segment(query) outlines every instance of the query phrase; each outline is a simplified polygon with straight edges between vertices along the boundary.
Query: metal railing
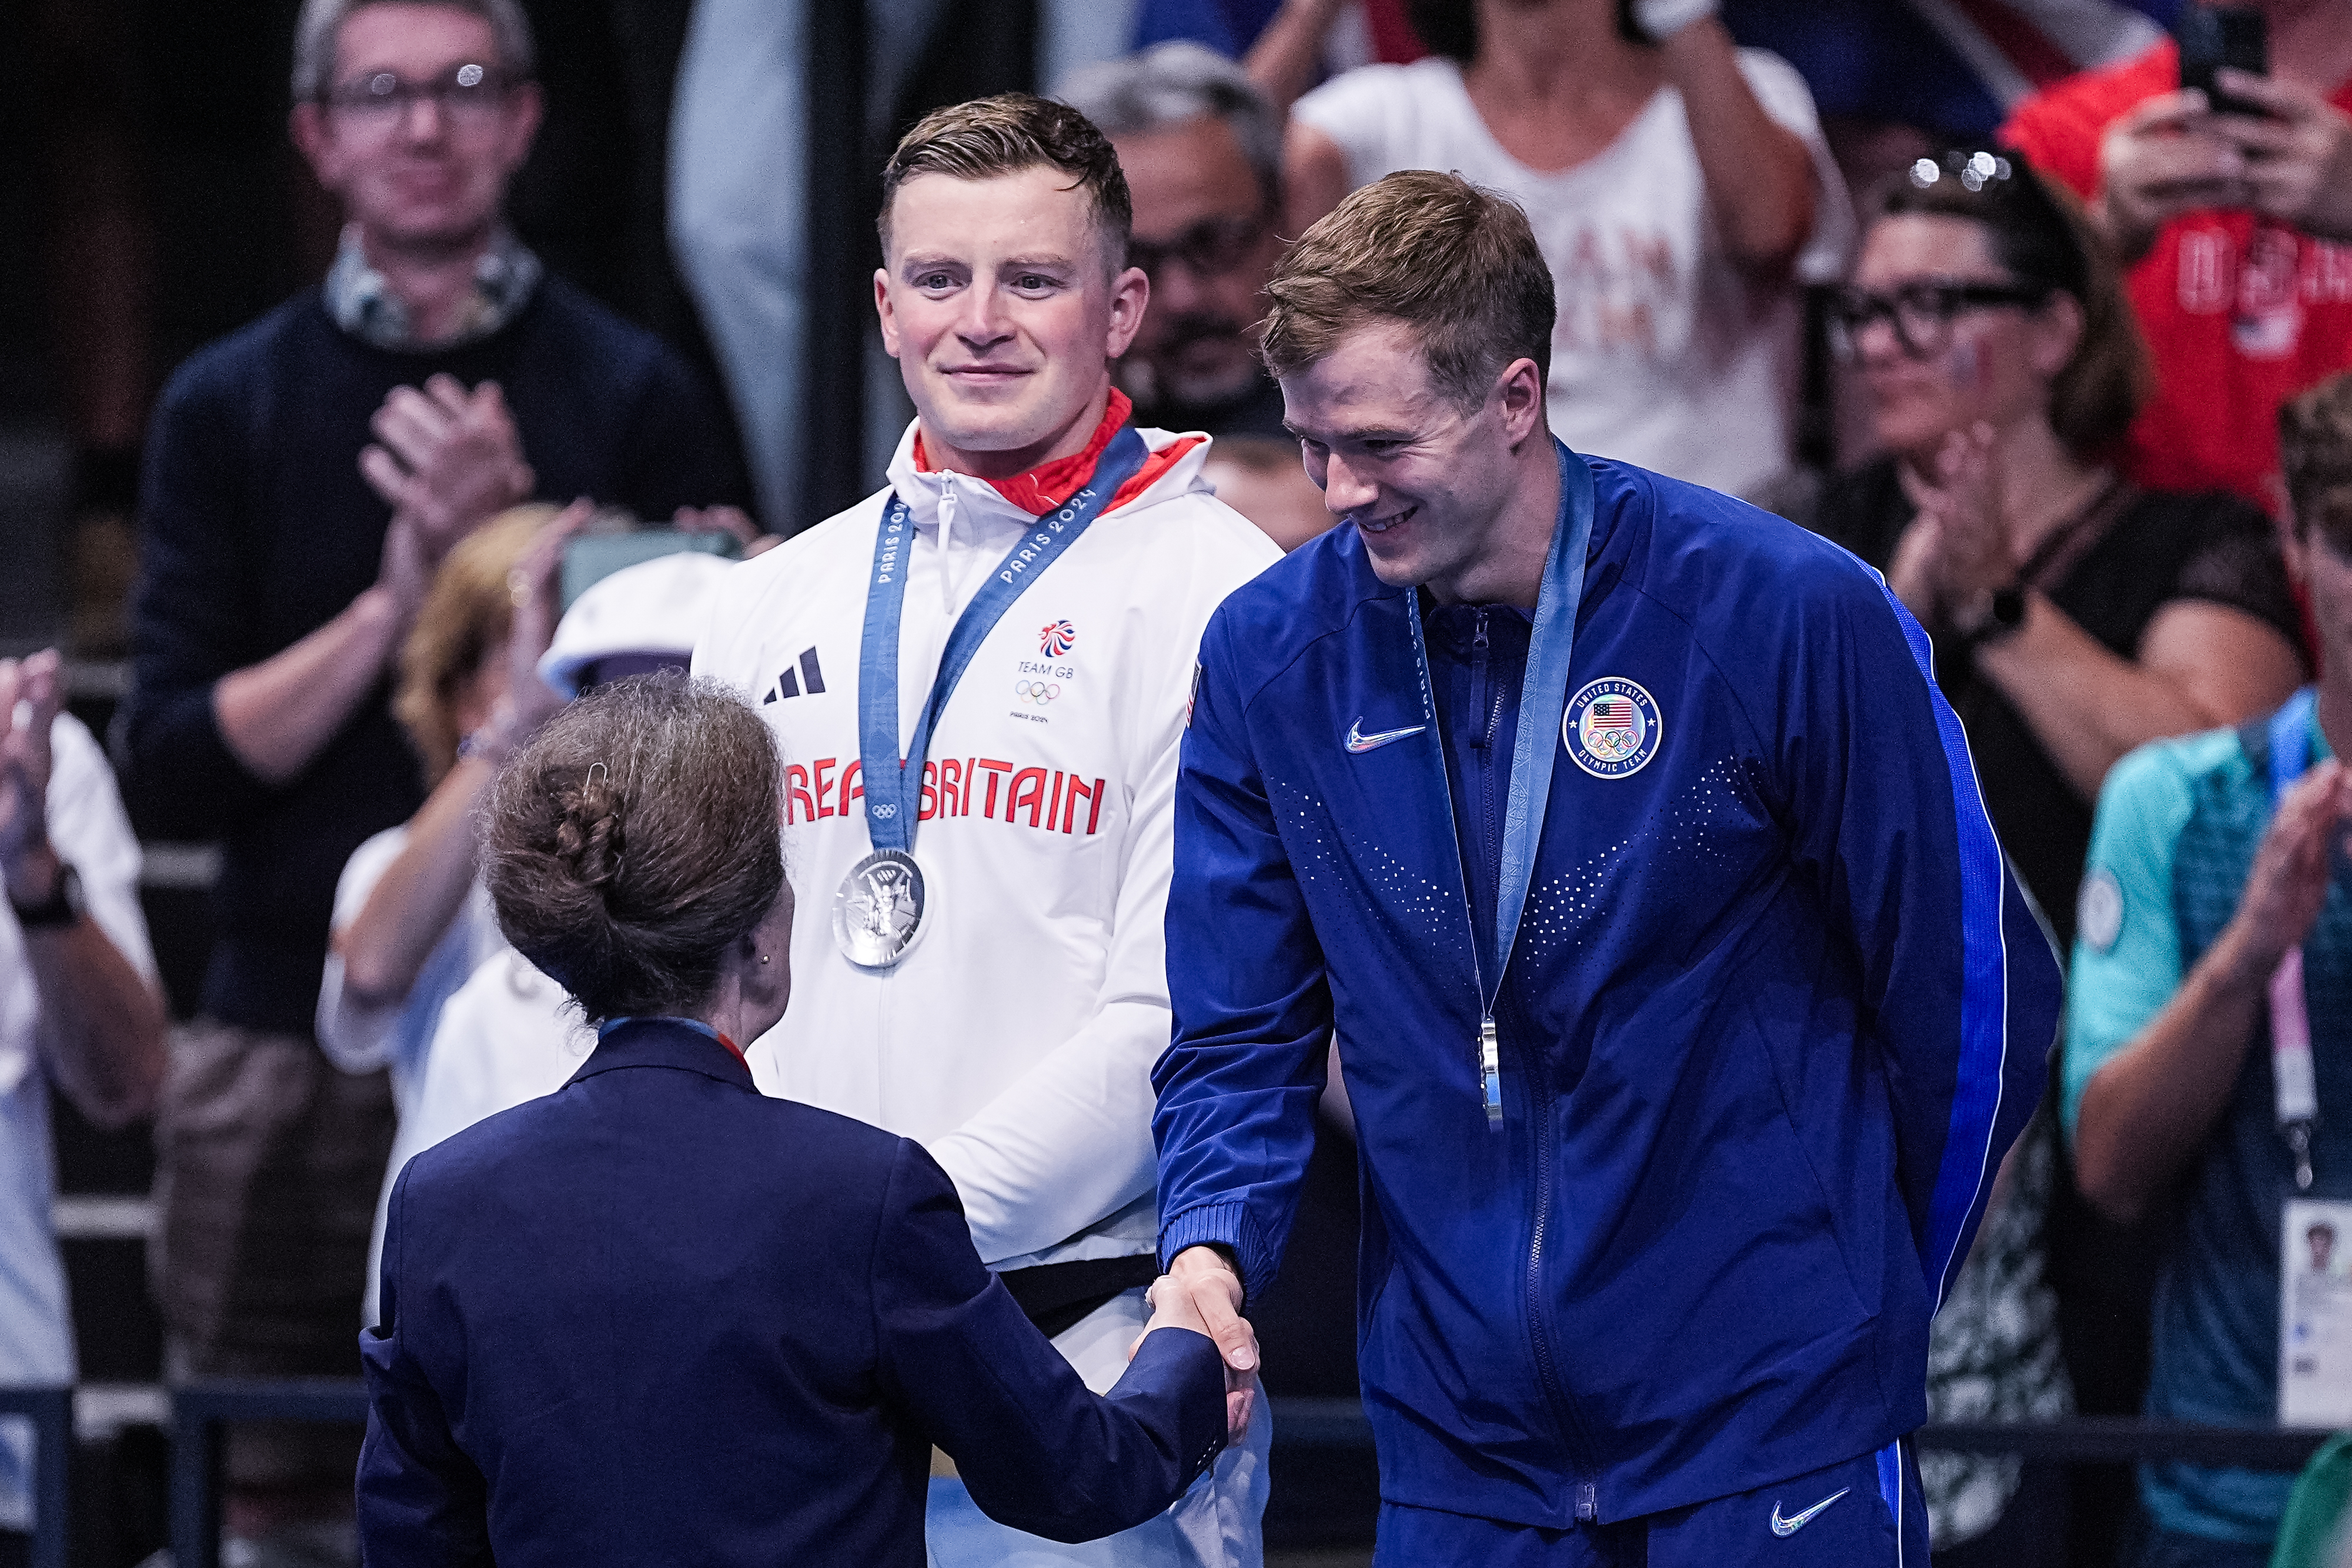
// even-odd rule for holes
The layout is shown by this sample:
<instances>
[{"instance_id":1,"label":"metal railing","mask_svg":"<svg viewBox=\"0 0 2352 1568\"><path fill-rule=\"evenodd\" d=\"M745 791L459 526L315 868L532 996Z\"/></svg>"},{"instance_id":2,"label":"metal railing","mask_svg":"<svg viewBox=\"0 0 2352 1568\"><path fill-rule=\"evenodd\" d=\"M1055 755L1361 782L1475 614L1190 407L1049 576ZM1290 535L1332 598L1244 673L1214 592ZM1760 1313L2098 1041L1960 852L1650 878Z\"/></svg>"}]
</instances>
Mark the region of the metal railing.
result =
<instances>
[{"instance_id":1,"label":"metal railing","mask_svg":"<svg viewBox=\"0 0 2352 1568\"><path fill-rule=\"evenodd\" d=\"M224 1427L239 1422L284 1421L363 1425L368 1408L364 1385L359 1379L223 1380L191 1384L173 1389L170 1528L174 1568L218 1568Z\"/></svg>"},{"instance_id":2,"label":"metal railing","mask_svg":"<svg viewBox=\"0 0 2352 1568\"><path fill-rule=\"evenodd\" d=\"M170 1532L176 1568L219 1568L224 1428L237 1422L285 1421L357 1426L367 1419L366 1386L356 1379L201 1381L171 1390ZM1945 1423L1921 1428L1915 1439L1921 1449L2013 1454L2031 1460L2073 1464L2110 1464L2166 1460L2285 1472L2299 1469L2331 1434L2323 1429L2217 1427L2122 1417L2076 1416L2051 1422ZM67 1568L75 1396L68 1388L0 1389L0 1414L29 1417L36 1427L33 1568ZM1291 1450L1370 1451L1371 1426L1358 1400L1276 1398L1272 1402L1276 1447Z\"/></svg>"}]
</instances>

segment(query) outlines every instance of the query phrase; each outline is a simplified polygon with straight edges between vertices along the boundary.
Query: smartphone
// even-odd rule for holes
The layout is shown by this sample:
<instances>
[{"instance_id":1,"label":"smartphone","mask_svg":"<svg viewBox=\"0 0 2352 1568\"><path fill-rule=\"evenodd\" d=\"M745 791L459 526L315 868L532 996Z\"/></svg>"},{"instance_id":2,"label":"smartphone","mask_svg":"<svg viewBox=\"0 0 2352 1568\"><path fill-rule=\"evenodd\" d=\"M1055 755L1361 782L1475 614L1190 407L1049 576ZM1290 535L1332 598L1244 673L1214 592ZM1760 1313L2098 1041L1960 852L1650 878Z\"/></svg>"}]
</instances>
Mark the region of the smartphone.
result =
<instances>
[{"instance_id":1,"label":"smartphone","mask_svg":"<svg viewBox=\"0 0 2352 1568\"><path fill-rule=\"evenodd\" d=\"M2179 55L2179 87L2202 90L2213 112L2260 117L2265 113L2258 105L2219 89L2217 71L2224 66L2254 75L2267 75L2267 39L2265 13L2255 7L2244 5L2207 6L2193 3L2183 5L2173 26Z\"/></svg>"},{"instance_id":2,"label":"smartphone","mask_svg":"<svg viewBox=\"0 0 2352 1568\"><path fill-rule=\"evenodd\" d=\"M691 531L657 528L575 538L567 544L561 565L561 605L566 612L588 587L616 571L671 553L695 551L733 559L740 554L740 543L733 535L723 531Z\"/></svg>"}]
</instances>

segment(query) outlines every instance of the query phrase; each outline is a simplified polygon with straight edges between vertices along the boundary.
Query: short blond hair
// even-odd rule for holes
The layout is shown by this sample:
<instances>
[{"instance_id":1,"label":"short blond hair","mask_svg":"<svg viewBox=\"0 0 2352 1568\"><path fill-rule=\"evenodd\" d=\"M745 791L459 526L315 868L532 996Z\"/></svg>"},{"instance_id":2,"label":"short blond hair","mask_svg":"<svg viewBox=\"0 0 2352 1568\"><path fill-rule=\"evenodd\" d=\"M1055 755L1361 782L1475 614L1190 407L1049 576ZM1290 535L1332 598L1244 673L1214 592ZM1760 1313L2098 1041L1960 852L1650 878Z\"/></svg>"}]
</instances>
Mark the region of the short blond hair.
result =
<instances>
[{"instance_id":1,"label":"short blond hair","mask_svg":"<svg viewBox=\"0 0 2352 1568\"><path fill-rule=\"evenodd\" d=\"M885 166L877 230L886 254L891 243L891 221L896 194L906 180L929 172L977 182L1046 166L1069 178L1068 188L1087 192L1112 271L1123 268L1132 229L1132 198L1115 150L1098 128L1076 109L1026 93L1008 92L941 108L924 116L901 139Z\"/></svg>"},{"instance_id":2,"label":"short blond hair","mask_svg":"<svg viewBox=\"0 0 2352 1568\"><path fill-rule=\"evenodd\" d=\"M440 565L401 653L394 714L408 734L425 768L428 785L436 783L455 765L460 735L456 711L459 689L506 641L510 632L512 612L509 574L519 565L540 528L559 514L555 506L537 502L509 509L468 535L451 549Z\"/></svg>"},{"instance_id":3,"label":"short blond hair","mask_svg":"<svg viewBox=\"0 0 2352 1568\"><path fill-rule=\"evenodd\" d=\"M1261 353L1269 371L1278 379L1292 376L1328 353L1344 336L1374 322L1397 322L1414 331L1439 390L1460 406L1482 403L1495 377L1517 359L1530 359L1547 381L1556 310L1552 278L1524 212L1507 198L1448 172L1404 170L1356 191L1302 235L1277 266L1265 291L1271 305L1260 329Z\"/></svg>"}]
</instances>

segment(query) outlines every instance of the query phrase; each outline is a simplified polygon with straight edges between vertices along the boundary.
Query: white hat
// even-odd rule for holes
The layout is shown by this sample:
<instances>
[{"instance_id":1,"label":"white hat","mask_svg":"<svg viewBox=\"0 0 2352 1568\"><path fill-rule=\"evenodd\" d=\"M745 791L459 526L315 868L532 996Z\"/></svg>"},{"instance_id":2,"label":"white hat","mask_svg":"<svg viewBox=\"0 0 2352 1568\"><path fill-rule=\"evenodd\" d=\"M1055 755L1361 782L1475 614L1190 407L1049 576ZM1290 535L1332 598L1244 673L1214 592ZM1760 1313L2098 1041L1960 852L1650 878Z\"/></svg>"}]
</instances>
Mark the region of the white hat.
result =
<instances>
[{"instance_id":1,"label":"white hat","mask_svg":"<svg viewBox=\"0 0 2352 1568\"><path fill-rule=\"evenodd\" d=\"M590 585L562 616L550 647L536 667L550 687L568 697L578 695L580 673L594 663L619 654L673 654L683 660L690 655L703 628L704 612L713 593L735 562L700 551L678 551L624 568Z\"/></svg>"}]
</instances>

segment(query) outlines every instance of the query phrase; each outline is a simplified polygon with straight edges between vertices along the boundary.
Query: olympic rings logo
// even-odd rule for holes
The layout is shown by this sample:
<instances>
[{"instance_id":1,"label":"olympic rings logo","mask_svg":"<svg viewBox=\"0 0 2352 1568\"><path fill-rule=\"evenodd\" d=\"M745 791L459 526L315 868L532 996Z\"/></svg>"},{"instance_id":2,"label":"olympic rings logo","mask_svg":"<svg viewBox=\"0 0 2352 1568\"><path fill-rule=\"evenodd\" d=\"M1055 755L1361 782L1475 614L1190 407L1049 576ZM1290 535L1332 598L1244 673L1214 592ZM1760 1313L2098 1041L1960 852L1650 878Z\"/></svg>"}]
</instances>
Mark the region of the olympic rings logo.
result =
<instances>
[{"instance_id":1,"label":"olympic rings logo","mask_svg":"<svg viewBox=\"0 0 2352 1568\"><path fill-rule=\"evenodd\" d=\"M1058 697L1060 689L1057 684L1037 681L1024 680L1015 682L1013 689L1016 697L1037 706L1047 705Z\"/></svg>"}]
</instances>

